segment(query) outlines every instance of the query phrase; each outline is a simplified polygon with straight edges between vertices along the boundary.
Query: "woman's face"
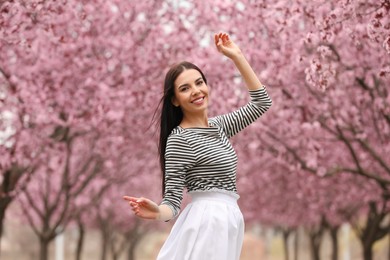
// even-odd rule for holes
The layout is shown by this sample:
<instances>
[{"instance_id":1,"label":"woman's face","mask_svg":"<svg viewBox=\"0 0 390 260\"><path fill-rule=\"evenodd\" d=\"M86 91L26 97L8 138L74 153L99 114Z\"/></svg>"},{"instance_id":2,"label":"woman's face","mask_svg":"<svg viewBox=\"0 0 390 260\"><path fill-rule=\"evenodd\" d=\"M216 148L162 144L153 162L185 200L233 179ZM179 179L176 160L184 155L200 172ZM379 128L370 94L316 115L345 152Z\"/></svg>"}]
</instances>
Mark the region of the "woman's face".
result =
<instances>
[{"instance_id":1,"label":"woman's face","mask_svg":"<svg viewBox=\"0 0 390 260\"><path fill-rule=\"evenodd\" d=\"M174 83L174 96L172 99L172 104L182 109L183 114L188 115L203 112L207 109L208 105L208 87L204 81L200 72L194 69L189 69L183 71L176 79Z\"/></svg>"}]
</instances>

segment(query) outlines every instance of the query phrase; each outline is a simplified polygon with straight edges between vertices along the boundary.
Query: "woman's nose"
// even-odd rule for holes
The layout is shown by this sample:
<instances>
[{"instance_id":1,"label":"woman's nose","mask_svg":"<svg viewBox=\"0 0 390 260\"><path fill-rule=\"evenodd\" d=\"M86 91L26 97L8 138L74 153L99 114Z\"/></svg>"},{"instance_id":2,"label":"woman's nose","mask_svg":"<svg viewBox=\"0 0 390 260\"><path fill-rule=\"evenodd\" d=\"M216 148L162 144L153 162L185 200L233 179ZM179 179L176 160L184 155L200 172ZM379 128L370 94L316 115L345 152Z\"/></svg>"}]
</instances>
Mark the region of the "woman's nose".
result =
<instances>
[{"instance_id":1,"label":"woman's nose","mask_svg":"<svg viewBox=\"0 0 390 260\"><path fill-rule=\"evenodd\" d=\"M193 96L194 94L194 96L198 94L200 94L200 90L197 88L195 88L192 93Z\"/></svg>"}]
</instances>

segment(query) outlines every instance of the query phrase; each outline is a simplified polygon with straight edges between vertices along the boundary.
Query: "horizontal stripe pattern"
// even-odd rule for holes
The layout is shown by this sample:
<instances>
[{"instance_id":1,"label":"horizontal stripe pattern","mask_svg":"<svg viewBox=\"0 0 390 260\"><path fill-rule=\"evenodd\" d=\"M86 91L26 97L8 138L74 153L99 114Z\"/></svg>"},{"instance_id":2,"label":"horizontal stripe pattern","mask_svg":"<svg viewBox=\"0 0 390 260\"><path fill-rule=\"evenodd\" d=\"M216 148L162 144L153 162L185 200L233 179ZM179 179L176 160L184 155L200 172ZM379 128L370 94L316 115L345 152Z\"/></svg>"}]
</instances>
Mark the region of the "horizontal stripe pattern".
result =
<instances>
[{"instance_id":1,"label":"horizontal stripe pattern","mask_svg":"<svg viewBox=\"0 0 390 260\"><path fill-rule=\"evenodd\" d=\"M184 129L179 126L174 129L168 138L165 155L165 186L164 197L161 203L167 205L172 209L175 218L179 213L184 187L188 192L195 191L203 191L219 189L237 193L236 184L237 156L228 138L233 136L252 123L271 107L272 102L264 87L260 89L248 91L252 100L246 105L233 112L215 117L209 119L209 128L188 128Z\"/></svg>"}]
</instances>

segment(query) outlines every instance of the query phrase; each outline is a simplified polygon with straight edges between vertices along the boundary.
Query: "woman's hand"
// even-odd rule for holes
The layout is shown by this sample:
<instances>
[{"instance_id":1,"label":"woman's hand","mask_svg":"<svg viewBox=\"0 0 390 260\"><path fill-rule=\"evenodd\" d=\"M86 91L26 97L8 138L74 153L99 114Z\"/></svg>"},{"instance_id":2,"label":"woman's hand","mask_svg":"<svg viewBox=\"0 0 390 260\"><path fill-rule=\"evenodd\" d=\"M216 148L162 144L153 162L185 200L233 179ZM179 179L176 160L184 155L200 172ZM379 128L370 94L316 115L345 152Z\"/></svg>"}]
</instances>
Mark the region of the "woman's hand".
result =
<instances>
[{"instance_id":1,"label":"woman's hand","mask_svg":"<svg viewBox=\"0 0 390 260\"><path fill-rule=\"evenodd\" d=\"M241 51L237 45L231 40L228 34L224 33L214 34L215 42L215 44L219 52L231 59L233 59L237 57L242 55Z\"/></svg>"},{"instance_id":2,"label":"woman's hand","mask_svg":"<svg viewBox=\"0 0 390 260\"><path fill-rule=\"evenodd\" d=\"M150 200L145 198L138 198L134 197L124 196L123 199L127 201L131 207L136 216L146 219L155 219L153 220L159 219L160 215L160 210L157 204Z\"/></svg>"}]
</instances>

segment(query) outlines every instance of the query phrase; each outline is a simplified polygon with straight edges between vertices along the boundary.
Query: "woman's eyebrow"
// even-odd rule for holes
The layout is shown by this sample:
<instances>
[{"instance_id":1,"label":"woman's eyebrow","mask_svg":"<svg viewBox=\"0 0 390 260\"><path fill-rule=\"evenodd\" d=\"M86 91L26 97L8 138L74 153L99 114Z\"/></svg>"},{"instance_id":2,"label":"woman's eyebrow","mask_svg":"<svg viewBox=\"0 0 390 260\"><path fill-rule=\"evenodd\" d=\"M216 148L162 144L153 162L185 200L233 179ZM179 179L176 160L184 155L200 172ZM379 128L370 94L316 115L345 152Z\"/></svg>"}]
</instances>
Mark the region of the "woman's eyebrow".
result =
<instances>
[{"instance_id":1,"label":"woman's eyebrow","mask_svg":"<svg viewBox=\"0 0 390 260\"><path fill-rule=\"evenodd\" d=\"M183 84L177 87L179 88L179 89L183 87L190 86L188 85L190 84L186 83L184 84Z\"/></svg>"},{"instance_id":2,"label":"woman's eyebrow","mask_svg":"<svg viewBox=\"0 0 390 260\"><path fill-rule=\"evenodd\" d=\"M189 84L188 83L184 83L184 84L178 86L178 88L189 86ZM198 78L193 82L198 82L200 80L204 80L202 79L204 78L200 77Z\"/></svg>"}]
</instances>

